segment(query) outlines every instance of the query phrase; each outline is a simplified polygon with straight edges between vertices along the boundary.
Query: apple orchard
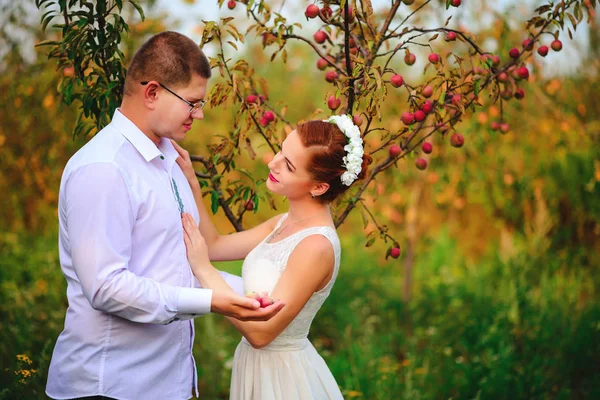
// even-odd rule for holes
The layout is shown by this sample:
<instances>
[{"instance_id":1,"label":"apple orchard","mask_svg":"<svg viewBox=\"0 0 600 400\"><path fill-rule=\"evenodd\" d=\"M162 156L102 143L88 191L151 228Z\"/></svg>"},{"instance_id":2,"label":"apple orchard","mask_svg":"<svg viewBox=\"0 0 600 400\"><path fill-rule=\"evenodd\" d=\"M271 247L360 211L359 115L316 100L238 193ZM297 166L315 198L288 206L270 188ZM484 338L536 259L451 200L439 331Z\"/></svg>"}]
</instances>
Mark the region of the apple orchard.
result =
<instances>
[{"instance_id":1,"label":"apple orchard","mask_svg":"<svg viewBox=\"0 0 600 400\"><path fill-rule=\"evenodd\" d=\"M192 156L203 191L210 197L214 214L220 207L235 230L242 230L244 213L255 211L264 201L275 207L261 177L256 178L238 167L242 158L255 159L254 141L276 153L282 138L298 122L286 119L287 105L269 97L268 80L256 73L251 59L239 58L238 48L250 38L257 37L272 63L287 63L289 46L302 44L313 54L315 70L322 74L322 81L311 82L324 90L322 105L302 119L323 118L333 114L349 114L361 131L366 153L374 157L367 178L355 184L336 207L335 226L341 225L353 210L358 209L365 222L376 228L367 235L367 247L379 238L389 244L387 256L400 257L400 243L364 202L363 193L373 190L373 184L385 171L397 169L400 162L414 163L415 174L430 167L428 156L446 145L458 149L469 145L469 137L461 131L461 123L480 108L494 104L500 108L500 116L489 123L489 130L500 135L510 133L511 127L502 110L507 102L520 101L527 96L528 80L533 73L531 59L562 51L564 38L582 22L589 22L595 14L596 0L570 0L548 3L530 11L531 16L521 28L521 40L507 49L491 51L484 46L485 41L462 24L453 24L453 14L473 5L473 0L395 0L387 2L385 9L375 11L370 0L305 2L304 17L316 30L308 33L299 22L290 22L267 0L220 1L222 19L204 23L200 46L216 46L217 54L209 60L219 76L214 78L208 100L211 107L228 106L235 112L234 127L209 147L210 154ZM120 102L125 72L125 57L118 48L120 37L129 28L121 15L124 2L99 0L95 7L87 2L36 1L38 8L48 10L41 21L44 28L53 18L63 32L60 40L40 43L50 47L50 55L65 72L59 89L64 102L81 104L81 116L74 134L87 134L103 127ZM383 105L393 93L405 95L399 115L383 112ZM445 21L437 26L434 19L421 17L432 11L443 11ZM414 73L418 59L425 69ZM89 10L87 15L72 7L76 2L81 10ZM143 18L143 9L133 2L135 6Z\"/></svg>"}]
</instances>

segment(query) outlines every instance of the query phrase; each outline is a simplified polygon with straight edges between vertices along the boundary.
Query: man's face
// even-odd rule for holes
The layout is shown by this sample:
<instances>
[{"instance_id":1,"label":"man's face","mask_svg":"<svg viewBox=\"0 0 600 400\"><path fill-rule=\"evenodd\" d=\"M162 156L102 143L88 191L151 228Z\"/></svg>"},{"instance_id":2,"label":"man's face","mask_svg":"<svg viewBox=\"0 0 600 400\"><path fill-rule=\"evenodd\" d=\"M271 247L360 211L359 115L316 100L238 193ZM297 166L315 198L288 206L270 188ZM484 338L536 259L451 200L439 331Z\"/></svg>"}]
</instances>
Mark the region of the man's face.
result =
<instances>
[{"instance_id":1,"label":"man's face","mask_svg":"<svg viewBox=\"0 0 600 400\"><path fill-rule=\"evenodd\" d=\"M152 126L150 126L151 131L158 139L163 138L179 141L183 140L190 129L195 119L199 120L203 119L203 110L200 108L190 116L190 105L161 86L158 90L158 97L152 119ZM175 87L167 87L172 91L190 103L198 103L205 98L207 83L207 79L194 74L188 85Z\"/></svg>"}]
</instances>

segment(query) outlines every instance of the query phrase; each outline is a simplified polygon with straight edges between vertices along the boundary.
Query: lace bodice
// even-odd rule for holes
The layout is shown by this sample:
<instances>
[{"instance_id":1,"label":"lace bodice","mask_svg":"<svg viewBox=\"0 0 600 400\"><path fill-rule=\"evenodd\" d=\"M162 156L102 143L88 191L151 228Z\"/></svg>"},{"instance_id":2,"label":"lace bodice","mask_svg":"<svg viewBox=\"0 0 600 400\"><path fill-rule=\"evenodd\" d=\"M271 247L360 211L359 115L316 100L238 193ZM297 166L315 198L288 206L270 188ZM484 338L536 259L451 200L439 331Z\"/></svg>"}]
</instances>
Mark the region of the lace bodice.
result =
<instances>
[{"instance_id":1,"label":"lace bodice","mask_svg":"<svg viewBox=\"0 0 600 400\"><path fill-rule=\"evenodd\" d=\"M311 235L318 234L325 236L333 245L335 261L332 277L326 286L312 295L298 315L288 326L268 347L284 345L291 340L303 339L307 337L312 321L331 291L339 270L341 251L339 239L336 232L333 228L326 226L308 228L297 232L277 242L268 243L275 232L287 217L287 212L279 221L273 232L248 254L243 264L242 271L245 292L251 291L271 293L285 269L290 255L297 245L305 238Z\"/></svg>"}]
</instances>

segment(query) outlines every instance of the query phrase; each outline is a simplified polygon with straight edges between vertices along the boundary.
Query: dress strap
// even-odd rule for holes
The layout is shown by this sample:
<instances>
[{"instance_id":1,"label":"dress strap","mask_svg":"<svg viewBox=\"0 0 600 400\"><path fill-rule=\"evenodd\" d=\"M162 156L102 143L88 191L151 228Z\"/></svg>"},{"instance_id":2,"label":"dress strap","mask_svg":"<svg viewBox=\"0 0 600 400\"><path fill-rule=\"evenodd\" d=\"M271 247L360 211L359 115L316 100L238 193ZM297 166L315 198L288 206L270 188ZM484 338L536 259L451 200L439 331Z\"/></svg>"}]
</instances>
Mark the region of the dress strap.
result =
<instances>
[{"instance_id":1,"label":"dress strap","mask_svg":"<svg viewBox=\"0 0 600 400\"><path fill-rule=\"evenodd\" d=\"M289 213L284 213L280 219L277 223L275 227L272 232L275 232L281 225L286 218L287 218L288 214Z\"/></svg>"}]
</instances>

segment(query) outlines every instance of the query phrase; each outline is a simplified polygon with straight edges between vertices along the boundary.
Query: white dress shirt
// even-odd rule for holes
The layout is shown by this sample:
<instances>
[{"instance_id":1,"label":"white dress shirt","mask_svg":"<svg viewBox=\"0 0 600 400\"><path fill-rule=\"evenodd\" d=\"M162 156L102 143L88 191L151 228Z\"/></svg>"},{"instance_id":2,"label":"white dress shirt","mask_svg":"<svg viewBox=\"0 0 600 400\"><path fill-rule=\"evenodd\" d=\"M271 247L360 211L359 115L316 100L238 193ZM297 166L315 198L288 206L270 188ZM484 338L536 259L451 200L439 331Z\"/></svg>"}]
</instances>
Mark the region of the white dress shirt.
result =
<instances>
[{"instance_id":1,"label":"white dress shirt","mask_svg":"<svg viewBox=\"0 0 600 400\"><path fill-rule=\"evenodd\" d=\"M187 261L180 212L181 207L198 221L199 216L189 184L176 162L177 152L168 140L162 139L158 147L117 109L111 123L86 144L69 160L62 176L59 197L59 252L62 271L66 277L68 306L64 329L57 341L49 369L46 395L60 399L99 395L120 399L190 399L194 388L197 396L197 376L192 351L194 336L193 317L210 313L212 290L200 288ZM224 273L225 280L239 293L243 294L241 279Z\"/></svg>"}]
</instances>

